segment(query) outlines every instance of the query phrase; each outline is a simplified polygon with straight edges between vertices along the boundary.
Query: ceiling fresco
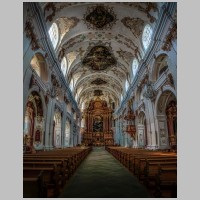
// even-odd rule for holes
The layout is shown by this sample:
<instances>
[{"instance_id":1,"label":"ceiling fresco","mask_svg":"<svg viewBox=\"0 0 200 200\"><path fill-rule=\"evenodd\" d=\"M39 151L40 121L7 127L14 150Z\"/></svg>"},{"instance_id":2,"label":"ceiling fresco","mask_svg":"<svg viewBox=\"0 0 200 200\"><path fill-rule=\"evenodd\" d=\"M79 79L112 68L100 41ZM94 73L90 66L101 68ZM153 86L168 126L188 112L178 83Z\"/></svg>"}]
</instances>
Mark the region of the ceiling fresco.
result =
<instances>
[{"instance_id":1,"label":"ceiling fresco","mask_svg":"<svg viewBox=\"0 0 200 200\"><path fill-rule=\"evenodd\" d=\"M82 108L82 103L86 104L92 99L96 98L97 91L101 91L99 97L109 102L115 102L116 108L120 103L121 95L125 95L125 83L127 79L130 81L132 72L131 66L134 59L140 62L143 58L145 54L145 50L142 44L142 33L145 25L149 24L152 28L156 27L157 20L159 15L159 11L163 3L157 2L41 2L40 5L46 20L47 28L54 22L58 25L60 38L56 51L59 62L64 56L67 60L68 68L66 76L66 80L69 84L73 78L74 87L72 92L77 101L80 108Z\"/></svg>"},{"instance_id":2,"label":"ceiling fresco","mask_svg":"<svg viewBox=\"0 0 200 200\"><path fill-rule=\"evenodd\" d=\"M94 47L93 47L83 60L82 64L88 66L93 70L98 70L96 71L104 70L111 66L116 64L116 60L115 59L108 49L104 46L96 46Z\"/></svg>"},{"instance_id":3,"label":"ceiling fresco","mask_svg":"<svg viewBox=\"0 0 200 200\"><path fill-rule=\"evenodd\" d=\"M96 79L95 80L91 82L91 84L100 85L108 83L100 78L98 78Z\"/></svg>"},{"instance_id":4,"label":"ceiling fresco","mask_svg":"<svg viewBox=\"0 0 200 200\"><path fill-rule=\"evenodd\" d=\"M89 7L87 8L87 12L84 16L85 23L86 23L88 28L91 29L99 29L101 30L107 28L111 28L113 24L114 24L116 20L116 16L113 11L113 8L109 7L106 7L102 5L97 5L99 6Z\"/></svg>"}]
</instances>

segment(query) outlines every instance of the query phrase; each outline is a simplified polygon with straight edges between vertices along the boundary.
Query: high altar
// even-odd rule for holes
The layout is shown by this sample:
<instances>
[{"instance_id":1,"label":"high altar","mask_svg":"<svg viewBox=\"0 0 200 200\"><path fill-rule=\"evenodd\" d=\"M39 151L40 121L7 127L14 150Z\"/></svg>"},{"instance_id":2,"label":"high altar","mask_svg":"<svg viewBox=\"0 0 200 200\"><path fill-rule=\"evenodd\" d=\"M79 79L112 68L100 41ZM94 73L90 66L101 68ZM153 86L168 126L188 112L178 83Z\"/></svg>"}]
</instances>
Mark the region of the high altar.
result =
<instances>
[{"instance_id":1,"label":"high altar","mask_svg":"<svg viewBox=\"0 0 200 200\"><path fill-rule=\"evenodd\" d=\"M87 109L86 109L84 113L85 119L85 129L83 133L83 141L82 141L85 145L102 146L113 145L114 141L113 136L113 132L111 128L112 124L112 114L113 110L112 109L108 107L107 103L105 100L101 100L98 96L95 100L91 100L89 105Z\"/></svg>"}]
</instances>

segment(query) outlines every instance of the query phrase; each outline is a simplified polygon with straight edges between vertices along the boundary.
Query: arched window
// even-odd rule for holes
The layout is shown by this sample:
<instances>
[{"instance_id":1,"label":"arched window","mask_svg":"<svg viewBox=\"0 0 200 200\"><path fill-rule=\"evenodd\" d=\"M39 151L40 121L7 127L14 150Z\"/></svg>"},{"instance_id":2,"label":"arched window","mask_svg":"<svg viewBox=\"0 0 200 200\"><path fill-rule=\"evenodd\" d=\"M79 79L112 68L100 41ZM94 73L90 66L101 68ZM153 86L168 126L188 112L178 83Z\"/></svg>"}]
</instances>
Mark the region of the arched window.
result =
<instances>
[{"instance_id":1,"label":"arched window","mask_svg":"<svg viewBox=\"0 0 200 200\"><path fill-rule=\"evenodd\" d=\"M121 93L121 102L123 99L123 97Z\"/></svg>"},{"instance_id":2,"label":"arched window","mask_svg":"<svg viewBox=\"0 0 200 200\"><path fill-rule=\"evenodd\" d=\"M137 59L134 59L132 63L132 64L133 78L135 76L138 68L138 63Z\"/></svg>"},{"instance_id":3,"label":"arched window","mask_svg":"<svg viewBox=\"0 0 200 200\"><path fill-rule=\"evenodd\" d=\"M67 68L67 62L65 56L62 60L61 65L61 70L64 76L65 76Z\"/></svg>"},{"instance_id":4,"label":"arched window","mask_svg":"<svg viewBox=\"0 0 200 200\"><path fill-rule=\"evenodd\" d=\"M49 30L49 32L50 38L54 48L55 49L57 45L59 36L58 32L58 28L56 23L53 23Z\"/></svg>"},{"instance_id":5,"label":"arched window","mask_svg":"<svg viewBox=\"0 0 200 200\"><path fill-rule=\"evenodd\" d=\"M151 37L153 32L152 29L148 23L144 28L144 30L142 36L142 42L145 49L146 50L148 48L151 41Z\"/></svg>"},{"instance_id":6,"label":"arched window","mask_svg":"<svg viewBox=\"0 0 200 200\"><path fill-rule=\"evenodd\" d=\"M128 90L129 84L127 80L126 79L125 86L126 92Z\"/></svg>"},{"instance_id":7,"label":"arched window","mask_svg":"<svg viewBox=\"0 0 200 200\"><path fill-rule=\"evenodd\" d=\"M72 92L74 88L74 79L72 77L70 84L70 88Z\"/></svg>"},{"instance_id":8,"label":"arched window","mask_svg":"<svg viewBox=\"0 0 200 200\"><path fill-rule=\"evenodd\" d=\"M78 95L76 92L75 99L77 103Z\"/></svg>"},{"instance_id":9,"label":"arched window","mask_svg":"<svg viewBox=\"0 0 200 200\"><path fill-rule=\"evenodd\" d=\"M40 53L36 53L33 57L30 63L32 68L34 69L37 74L43 81L47 81L48 79L48 72L47 65L45 59Z\"/></svg>"},{"instance_id":10,"label":"arched window","mask_svg":"<svg viewBox=\"0 0 200 200\"><path fill-rule=\"evenodd\" d=\"M81 109L84 110L85 106L85 102L82 102Z\"/></svg>"}]
</instances>

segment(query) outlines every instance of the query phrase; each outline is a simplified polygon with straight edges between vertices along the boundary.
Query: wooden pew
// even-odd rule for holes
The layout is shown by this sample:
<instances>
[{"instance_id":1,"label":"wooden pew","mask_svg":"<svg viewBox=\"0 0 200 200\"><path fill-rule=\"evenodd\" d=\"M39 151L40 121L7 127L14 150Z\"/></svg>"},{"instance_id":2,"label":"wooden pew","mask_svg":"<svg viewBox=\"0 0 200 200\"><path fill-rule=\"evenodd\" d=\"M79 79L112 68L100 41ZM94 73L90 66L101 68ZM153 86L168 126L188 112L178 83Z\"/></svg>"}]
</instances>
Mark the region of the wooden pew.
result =
<instances>
[{"instance_id":1,"label":"wooden pew","mask_svg":"<svg viewBox=\"0 0 200 200\"><path fill-rule=\"evenodd\" d=\"M63 187L66 182L68 178L69 180L69 173L66 162L62 160L56 160L58 161L52 160L54 161L49 161L45 160L39 161L31 160L33 161L24 161L23 163L23 167L26 168L26 167L29 168L31 167L36 168L40 168L40 169L44 168L53 167L55 165L57 166L57 170L59 171L62 181L62 185Z\"/></svg>"},{"instance_id":2,"label":"wooden pew","mask_svg":"<svg viewBox=\"0 0 200 200\"><path fill-rule=\"evenodd\" d=\"M177 162L176 160L168 161L163 161L165 162L158 160L147 160L145 169L144 170L144 182L143 182L146 187L150 188L155 187L155 181L154 181L156 176L159 172L160 167L170 168L174 167L175 169L177 166Z\"/></svg>"},{"instance_id":3,"label":"wooden pew","mask_svg":"<svg viewBox=\"0 0 200 200\"><path fill-rule=\"evenodd\" d=\"M23 154L23 162L24 167L23 171L24 175L24 196L55 197L59 194L66 180L69 179L79 165L89 153L93 148L82 148L78 148L57 149L53 151L42 152L38 152L35 154ZM35 186L33 194L30 193L32 185ZM37 178L42 171L42 178Z\"/></svg>"},{"instance_id":4,"label":"wooden pew","mask_svg":"<svg viewBox=\"0 0 200 200\"><path fill-rule=\"evenodd\" d=\"M24 185L27 184L28 180L29 180L29 184L31 181L36 182L37 180L37 178L41 176L40 180L42 181L39 184L39 191L43 191L42 194L43 195L47 195L44 197L57 197L60 191L61 178L60 177L60 171L58 171L56 165L52 166L54 167L43 168L45 167L39 168L41 167L24 167L23 170ZM23 190L24 194L28 195L27 190ZM27 189L27 187L26 187L23 189Z\"/></svg>"},{"instance_id":5,"label":"wooden pew","mask_svg":"<svg viewBox=\"0 0 200 200\"><path fill-rule=\"evenodd\" d=\"M155 194L154 192L155 197L173 198L177 198L177 167L172 167L170 168L159 166L159 171L158 173L155 177Z\"/></svg>"},{"instance_id":6,"label":"wooden pew","mask_svg":"<svg viewBox=\"0 0 200 200\"><path fill-rule=\"evenodd\" d=\"M40 198L45 197L47 196L46 191L44 191L43 175L43 171L40 171L39 175L35 177L24 177L23 180L23 198Z\"/></svg>"},{"instance_id":7,"label":"wooden pew","mask_svg":"<svg viewBox=\"0 0 200 200\"><path fill-rule=\"evenodd\" d=\"M155 161L159 162L163 162L162 163L166 162L171 161L177 162L177 158L176 157L166 156L162 157L164 156L149 156L151 157L146 158L148 157L141 158L140 156L138 159L135 160L139 161L135 163L135 175L139 178L137 179L142 180L144 179L145 171L147 163L147 161L154 162L152 161L157 162Z\"/></svg>"}]
</instances>

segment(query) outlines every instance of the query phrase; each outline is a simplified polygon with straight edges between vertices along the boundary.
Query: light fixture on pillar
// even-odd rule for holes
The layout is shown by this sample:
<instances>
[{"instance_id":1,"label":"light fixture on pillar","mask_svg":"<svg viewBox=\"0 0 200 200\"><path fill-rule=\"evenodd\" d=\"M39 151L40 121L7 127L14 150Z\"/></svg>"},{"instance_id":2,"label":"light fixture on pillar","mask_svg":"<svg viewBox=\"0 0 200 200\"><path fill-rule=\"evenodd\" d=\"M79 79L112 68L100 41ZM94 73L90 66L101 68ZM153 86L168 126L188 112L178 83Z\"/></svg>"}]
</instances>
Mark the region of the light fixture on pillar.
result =
<instances>
[{"instance_id":1,"label":"light fixture on pillar","mask_svg":"<svg viewBox=\"0 0 200 200\"><path fill-rule=\"evenodd\" d=\"M124 117L124 118L127 122L126 128L126 132L135 140L136 130L135 124L134 123L135 115L132 109L131 110L132 100L133 99L129 100L128 105L128 109L127 113Z\"/></svg>"}]
</instances>

